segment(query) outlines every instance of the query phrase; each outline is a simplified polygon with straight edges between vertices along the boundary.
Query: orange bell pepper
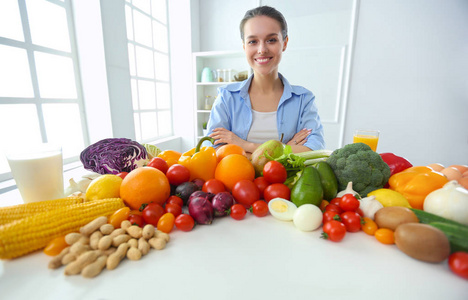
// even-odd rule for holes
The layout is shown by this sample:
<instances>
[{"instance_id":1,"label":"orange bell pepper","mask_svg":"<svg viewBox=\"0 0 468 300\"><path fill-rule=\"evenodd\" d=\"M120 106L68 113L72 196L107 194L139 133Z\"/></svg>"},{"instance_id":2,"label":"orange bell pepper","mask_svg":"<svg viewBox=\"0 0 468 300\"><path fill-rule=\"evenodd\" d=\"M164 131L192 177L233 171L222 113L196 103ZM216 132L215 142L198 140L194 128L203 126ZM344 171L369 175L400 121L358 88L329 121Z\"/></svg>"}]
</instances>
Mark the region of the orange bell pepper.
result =
<instances>
[{"instance_id":1,"label":"orange bell pepper","mask_svg":"<svg viewBox=\"0 0 468 300\"><path fill-rule=\"evenodd\" d=\"M395 174L390 177L388 182L391 189L396 191L405 196L412 207L418 209L423 209L424 200L428 194L435 190L443 187L448 180L442 173L434 171L432 168L423 166L414 166L416 167L411 167L401 172Z\"/></svg>"},{"instance_id":2,"label":"orange bell pepper","mask_svg":"<svg viewBox=\"0 0 468 300\"><path fill-rule=\"evenodd\" d=\"M165 150L158 154L157 157L159 157L165 160L169 167L173 165L174 164L178 163L178 161L182 153L172 150Z\"/></svg>"},{"instance_id":3,"label":"orange bell pepper","mask_svg":"<svg viewBox=\"0 0 468 300\"><path fill-rule=\"evenodd\" d=\"M188 168L190 172L190 181L197 178L202 179L205 181L214 178L215 171L217 163L216 149L210 146L208 147L201 147L202 143L207 140L214 144L214 139L209 137L203 137L198 143L196 147L182 154L179 159L178 163Z\"/></svg>"}]
</instances>

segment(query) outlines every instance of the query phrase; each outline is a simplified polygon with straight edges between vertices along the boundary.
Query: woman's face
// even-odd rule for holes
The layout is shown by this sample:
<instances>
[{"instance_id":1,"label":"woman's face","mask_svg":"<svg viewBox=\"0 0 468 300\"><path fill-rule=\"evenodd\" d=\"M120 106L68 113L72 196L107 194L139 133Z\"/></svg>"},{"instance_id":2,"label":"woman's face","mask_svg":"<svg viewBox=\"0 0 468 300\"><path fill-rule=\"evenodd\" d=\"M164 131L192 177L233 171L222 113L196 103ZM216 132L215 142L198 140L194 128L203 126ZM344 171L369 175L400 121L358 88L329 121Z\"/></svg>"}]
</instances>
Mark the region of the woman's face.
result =
<instances>
[{"instance_id":1,"label":"woman's face","mask_svg":"<svg viewBox=\"0 0 468 300\"><path fill-rule=\"evenodd\" d=\"M249 64L255 72L263 75L267 75L278 72L278 66L281 60L282 52L286 49L288 38L283 40L280 23L274 19L266 16L257 16L247 21L244 26L244 36L243 47Z\"/></svg>"}]
</instances>

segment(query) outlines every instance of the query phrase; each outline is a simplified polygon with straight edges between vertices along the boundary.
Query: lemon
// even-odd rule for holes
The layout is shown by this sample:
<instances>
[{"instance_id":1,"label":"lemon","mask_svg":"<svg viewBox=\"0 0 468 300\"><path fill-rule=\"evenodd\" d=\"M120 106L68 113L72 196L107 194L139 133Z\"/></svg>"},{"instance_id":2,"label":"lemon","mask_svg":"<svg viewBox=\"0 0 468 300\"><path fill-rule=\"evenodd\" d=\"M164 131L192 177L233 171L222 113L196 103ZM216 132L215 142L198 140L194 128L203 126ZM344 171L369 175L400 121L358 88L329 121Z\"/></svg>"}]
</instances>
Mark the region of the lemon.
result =
<instances>
[{"instance_id":1,"label":"lemon","mask_svg":"<svg viewBox=\"0 0 468 300\"><path fill-rule=\"evenodd\" d=\"M109 198L120 198L120 187L122 182L122 178L116 175L109 174L105 174L98 177L91 181L86 191L86 200L97 200Z\"/></svg>"},{"instance_id":2,"label":"lemon","mask_svg":"<svg viewBox=\"0 0 468 300\"><path fill-rule=\"evenodd\" d=\"M158 154L162 152L161 149L154 145L150 144L142 144L145 148L148 154L148 159L150 160L155 157L157 157Z\"/></svg>"},{"instance_id":3,"label":"lemon","mask_svg":"<svg viewBox=\"0 0 468 300\"><path fill-rule=\"evenodd\" d=\"M384 207L393 206L400 206L404 207L411 208L411 207L407 199L400 193L396 191L389 189L385 188L381 188L373 191L367 194L367 196L375 196L376 200L378 200Z\"/></svg>"}]
</instances>

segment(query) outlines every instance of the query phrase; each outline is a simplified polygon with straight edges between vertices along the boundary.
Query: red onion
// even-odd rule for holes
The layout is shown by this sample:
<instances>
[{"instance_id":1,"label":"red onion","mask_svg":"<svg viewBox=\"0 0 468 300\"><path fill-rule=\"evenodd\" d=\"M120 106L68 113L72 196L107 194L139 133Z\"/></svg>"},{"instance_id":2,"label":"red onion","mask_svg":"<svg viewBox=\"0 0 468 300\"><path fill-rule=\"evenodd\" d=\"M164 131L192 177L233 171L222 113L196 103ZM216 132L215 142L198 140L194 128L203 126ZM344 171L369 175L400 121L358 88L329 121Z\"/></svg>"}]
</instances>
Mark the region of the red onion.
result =
<instances>
[{"instance_id":1,"label":"red onion","mask_svg":"<svg viewBox=\"0 0 468 300\"><path fill-rule=\"evenodd\" d=\"M210 201L209 202L206 198L200 197L196 197L192 199L191 199L189 203L188 208L189 213L198 224L211 224L213 220L214 216L214 212L213 207Z\"/></svg>"},{"instance_id":2,"label":"red onion","mask_svg":"<svg viewBox=\"0 0 468 300\"><path fill-rule=\"evenodd\" d=\"M211 202L213 198L215 195L211 193L209 193L202 191L194 191L190 196L188 199L187 203L187 207L192 199L196 197L201 197L206 199Z\"/></svg>"},{"instance_id":3,"label":"red onion","mask_svg":"<svg viewBox=\"0 0 468 300\"><path fill-rule=\"evenodd\" d=\"M234 203L234 198L230 192L219 192L213 197L212 202L215 217L219 217L227 215L227 212L229 209Z\"/></svg>"}]
</instances>

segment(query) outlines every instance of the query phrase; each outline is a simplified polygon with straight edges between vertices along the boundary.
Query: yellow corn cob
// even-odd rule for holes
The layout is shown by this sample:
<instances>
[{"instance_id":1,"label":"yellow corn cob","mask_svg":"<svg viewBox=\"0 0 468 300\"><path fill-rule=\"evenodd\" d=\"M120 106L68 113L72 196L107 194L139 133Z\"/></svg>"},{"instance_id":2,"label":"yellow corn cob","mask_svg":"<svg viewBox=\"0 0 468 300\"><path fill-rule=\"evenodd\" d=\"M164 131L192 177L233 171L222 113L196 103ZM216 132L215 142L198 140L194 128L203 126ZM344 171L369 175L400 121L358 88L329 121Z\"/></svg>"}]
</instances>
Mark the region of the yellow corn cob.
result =
<instances>
[{"instance_id":1,"label":"yellow corn cob","mask_svg":"<svg viewBox=\"0 0 468 300\"><path fill-rule=\"evenodd\" d=\"M17 220L39 213L52 210L63 207L84 202L84 199L80 197L67 197L69 198L64 198L52 200L41 201L0 208L0 226L11 222Z\"/></svg>"},{"instance_id":2,"label":"yellow corn cob","mask_svg":"<svg viewBox=\"0 0 468 300\"><path fill-rule=\"evenodd\" d=\"M49 241L57 237L62 236L71 232L77 232L80 228L96 218L100 216L109 216L118 209L125 206L121 198L111 198L109 199L97 200L68 206L37 214L0 226L0 259L8 259L17 257L45 247Z\"/></svg>"}]
</instances>

